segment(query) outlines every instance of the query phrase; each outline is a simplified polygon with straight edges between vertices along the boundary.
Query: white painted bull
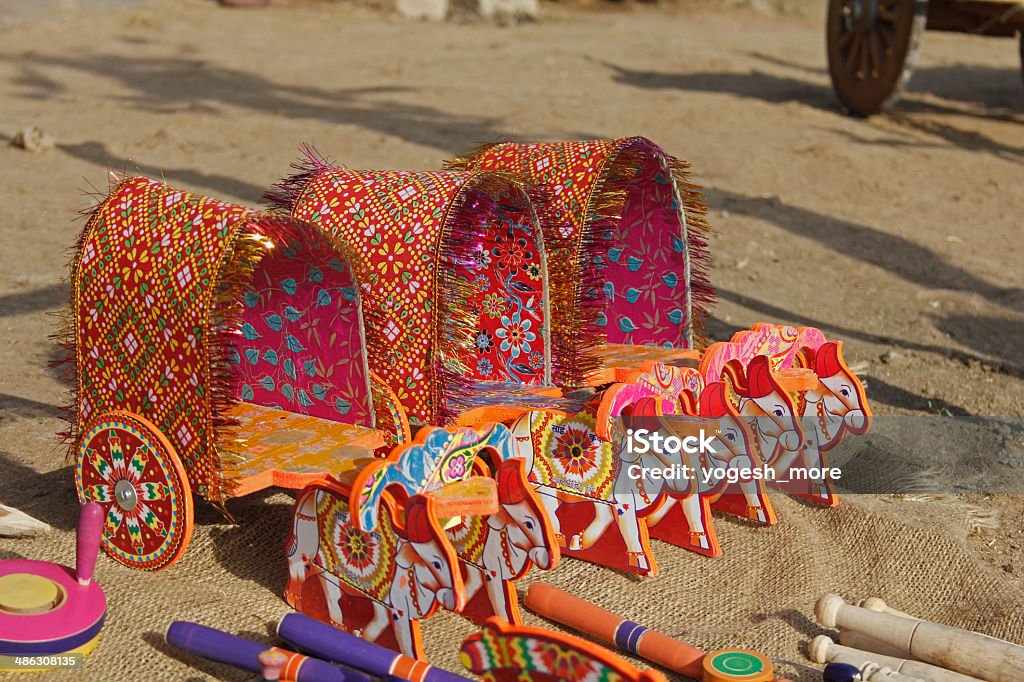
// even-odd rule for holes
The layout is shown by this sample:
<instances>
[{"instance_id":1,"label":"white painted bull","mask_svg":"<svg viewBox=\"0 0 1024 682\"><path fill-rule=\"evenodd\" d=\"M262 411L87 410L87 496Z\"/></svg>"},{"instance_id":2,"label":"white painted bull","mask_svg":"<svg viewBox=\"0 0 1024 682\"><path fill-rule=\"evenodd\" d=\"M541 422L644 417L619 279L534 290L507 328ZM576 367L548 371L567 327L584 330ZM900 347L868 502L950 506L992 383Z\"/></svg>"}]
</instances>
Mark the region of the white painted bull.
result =
<instances>
[{"instance_id":1,"label":"white painted bull","mask_svg":"<svg viewBox=\"0 0 1024 682\"><path fill-rule=\"evenodd\" d=\"M397 648L406 655L420 658L424 656L418 620L432 615L440 606L458 611L463 605L464 586L455 551L436 519L430 498L420 495L412 496L406 504L404 524L397 522L398 506L387 493L382 498L378 528L372 532L359 529L349 514L347 491L327 484L314 484L303 490L296 505L288 553L289 573L286 599L294 607L346 630L354 631L367 640L390 644L391 634ZM317 579L326 601L326 613L318 609L307 581ZM373 610L368 621L358 613L367 602Z\"/></svg>"},{"instance_id":2,"label":"white painted bull","mask_svg":"<svg viewBox=\"0 0 1024 682\"><path fill-rule=\"evenodd\" d=\"M466 592L466 605L461 614L481 625L487 618L495 615L510 623L522 624L517 595L512 582L522 577L534 565L543 570L550 570L556 566L560 555L551 523L527 479L524 460L517 458L499 463L494 475L497 483L499 512L486 517L464 517L460 523L447 531L461 562ZM486 601L475 599L482 592L486 594Z\"/></svg>"}]
</instances>

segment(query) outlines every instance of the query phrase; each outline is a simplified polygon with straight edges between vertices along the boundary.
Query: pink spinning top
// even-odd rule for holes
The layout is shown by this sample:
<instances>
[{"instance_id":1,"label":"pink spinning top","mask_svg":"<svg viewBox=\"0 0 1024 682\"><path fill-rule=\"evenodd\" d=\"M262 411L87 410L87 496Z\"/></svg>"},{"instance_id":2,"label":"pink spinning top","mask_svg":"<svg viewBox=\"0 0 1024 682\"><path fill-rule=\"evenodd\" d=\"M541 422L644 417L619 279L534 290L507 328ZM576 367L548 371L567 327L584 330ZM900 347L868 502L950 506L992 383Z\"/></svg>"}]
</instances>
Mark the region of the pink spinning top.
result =
<instances>
[{"instance_id":1,"label":"pink spinning top","mask_svg":"<svg viewBox=\"0 0 1024 682\"><path fill-rule=\"evenodd\" d=\"M102 531L103 513L99 504L89 503L82 508L78 525L76 570L50 562L20 559L0 561L0 656L32 656L51 655L69 652L89 643L96 638L104 623L106 602L104 592L92 579Z\"/></svg>"}]
</instances>

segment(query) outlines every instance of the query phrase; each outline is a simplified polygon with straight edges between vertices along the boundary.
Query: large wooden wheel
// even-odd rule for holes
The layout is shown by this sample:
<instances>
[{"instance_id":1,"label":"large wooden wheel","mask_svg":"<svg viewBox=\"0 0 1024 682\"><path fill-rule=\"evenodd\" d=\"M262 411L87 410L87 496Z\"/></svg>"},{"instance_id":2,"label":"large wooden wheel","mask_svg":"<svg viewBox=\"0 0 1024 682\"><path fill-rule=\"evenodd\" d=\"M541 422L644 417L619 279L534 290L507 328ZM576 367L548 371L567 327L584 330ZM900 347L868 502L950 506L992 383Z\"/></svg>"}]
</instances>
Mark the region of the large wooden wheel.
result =
<instances>
[{"instance_id":1,"label":"large wooden wheel","mask_svg":"<svg viewBox=\"0 0 1024 682\"><path fill-rule=\"evenodd\" d=\"M168 567L180 558L190 542L194 520L191 490L183 467L172 446L156 426L140 416L127 412L108 412L100 415L85 425L77 455L75 481L80 503L95 501L104 508L103 548L111 558L131 568L143 570L157 570Z\"/></svg>"},{"instance_id":2,"label":"large wooden wheel","mask_svg":"<svg viewBox=\"0 0 1024 682\"><path fill-rule=\"evenodd\" d=\"M918 49L926 18L926 0L830 0L826 29L829 70L834 88L842 104L855 114L866 116L877 113L895 103L909 80L916 62Z\"/></svg>"}]
</instances>

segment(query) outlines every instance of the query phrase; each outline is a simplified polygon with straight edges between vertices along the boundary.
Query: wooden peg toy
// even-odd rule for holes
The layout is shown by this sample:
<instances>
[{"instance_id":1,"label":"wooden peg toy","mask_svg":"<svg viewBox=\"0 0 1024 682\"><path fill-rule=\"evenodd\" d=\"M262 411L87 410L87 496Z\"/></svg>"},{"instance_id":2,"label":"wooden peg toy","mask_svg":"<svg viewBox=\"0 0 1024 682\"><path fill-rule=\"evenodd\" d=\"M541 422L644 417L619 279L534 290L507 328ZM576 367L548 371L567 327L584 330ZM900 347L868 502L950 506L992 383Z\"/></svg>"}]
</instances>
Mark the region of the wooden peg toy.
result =
<instances>
[{"instance_id":1,"label":"wooden peg toy","mask_svg":"<svg viewBox=\"0 0 1024 682\"><path fill-rule=\"evenodd\" d=\"M976 633L927 621L910 619L857 607L846 603L839 595L829 594L821 598L816 605L815 612L819 623L827 627L841 627L869 634L878 640L896 647L923 661L989 682L1018 682L1024 678L1024 647Z\"/></svg>"},{"instance_id":2,"label":"wooden peg toy","mask_svg":"<svg viewBox=\"0 0 1024 682\"><path fill-rule=\"evenodd\" d=\"M822 635L813 639L808 648L809 657L819 663L840 662L861 666L872 663L887 667L895 672L914 677L918 677L934 682L978 682L977 678L965 675L926 663L856 649L834 643L829 637Z\"/></svg>"},{"instance_id":3,"label":"wooden peg toy","mask_svg":"<svg viewBox=\"0 0 1024 682\"><path fill-rule=\"evenodd\" d=\"M48 562L21 559L0 561L0 668L4 657L29 656L43 656L70 653L86 654L94 648L104 622L106 602L104 592L92 579L100 544L103 517L99 504L91 503L82 507L78 522L76 569Z\"/></svg>"},{"instance_id":4,"label":"wooden peg toy","mask_svg":"<svg viewBox=\"0 0 1024 682\"><path fill-rule=\"evenodd\" d=\"M915 620L920 620L920 619L907 613L892 608L881 598L872 596L858 601L857 606L874 611Z\"/></svg>"},{"instance_id":5,"label":"wooden peg toy","mask_svg":"<svg viewBox=\"0 0 1024 682\"><path fill-rule=\"evenodd\" d=\"M866 682L928 682L928 680L915 677L909 677L894 671L890 668L877 665L873 663L868 663L861 666L860 674L860 678ZM822 682L833 682L825 678Z\"/></svg>"},{"instance_id":6,"label":"wooden peg toy","mask_svg":"<svg viewBox=\"0 0 1024 682\"><path fill-rule=\"evenodd\" d=\"M833 662L826 664L823 670L805 664L787 660L773 659L773 663L781 663L794 666L798 668L821 674L821 682L925 682L916 678L911 678L873 663L867 663L861 666L840 662ZM781 682L779 679L774 682Z\"/></svg>"},{"instance_id":7,"label":"wooden peg toy","mask_svg":"<svg viewBox=\"0 0 1024 682\"><path fill-rule=\"evenodd\" d=\"M911 658L909 654L900 650L896 647L879 641L871 636L848 629L842 628L839 632L838 642L842 645L854 649L890 657L909 659Z\"/></svg>"},{"instance_id":8,"label":"wooden peg toy","mask_svg":"<svg viewBox=\"0 0 1024 682\"><path fill-rule=\"evenodd\" d=\"M908 653L903 651L896 647L880 642L870 635L846 629L840 629L839 636L839 643L851 648L897 658L916 660ZM856 605L863 608L892 615L916 620L920 619L907 613L892 608L882 599L878 597L870 597L856 601Z\"/></svg>"}]
</instances>

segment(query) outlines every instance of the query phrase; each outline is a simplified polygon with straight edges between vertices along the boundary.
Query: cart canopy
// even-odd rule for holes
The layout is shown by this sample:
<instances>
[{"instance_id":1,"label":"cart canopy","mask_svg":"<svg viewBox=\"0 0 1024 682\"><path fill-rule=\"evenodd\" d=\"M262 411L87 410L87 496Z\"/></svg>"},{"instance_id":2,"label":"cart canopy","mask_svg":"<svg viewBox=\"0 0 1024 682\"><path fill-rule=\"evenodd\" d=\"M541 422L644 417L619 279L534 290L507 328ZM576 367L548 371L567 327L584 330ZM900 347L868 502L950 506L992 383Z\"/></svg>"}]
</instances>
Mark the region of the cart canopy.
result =
<instances>
[{"instance_id":1,"label":"cart canopy","mask_svg":"<svg viewBox=\"0 0 1024 682\"><path fill-rule=\"evenodd\" d=\"M183 461L192 489L215 502L232 495L232 473L242 458L236 415L240 402L363 427L376 425L363 337L359 290L348 258L329 235L306 223L194 195L145 178L130 178L119 183L89 218L72 265L72 302L66 339L75 371L74 424L70 440L77 449L82 426L99 413L118 410L139 414L159 428Z\"/></svg>"},{"instance_id":2,"label":"cart canopy","mask_svg":"<svg viewBox=\"0 0 1024 682\"><path fill-rule=\"evenodd\" d=\"M284 181L270 198L273 204L343 240L353 253L367 311L367 346L373 372L384 379L414 420L432 424L452 423L480 382L521 385L548 384L551 375L546 264L543 238L534 203L524 187L503 173L447 171L437 172L359 171L333 166L310 152L307 160L295 166L300 172Z\"/></svg>"},{"instance_id":3,"label":"cart canopy","mask_svg":"<svg viewBox=\"0 0 1024 682\"><path fill-rule=\"evenodd\" d=\"M713 297L706 270L708 260L706 212L696 187L689 181L688 165L672 157L644 137L547 144L502 143L485 147L472 155L452 161L449 168L510 171L549 188L552 207L543 229L549 252L549 275L552 281L569 279L569 286L552 288L552 328L566 331L554 337L555 383L566 387L583 384L590 373L601 366L601 343L651 345L690 349L703 343L700 326Z\"/></svg>"}]
</instances>

